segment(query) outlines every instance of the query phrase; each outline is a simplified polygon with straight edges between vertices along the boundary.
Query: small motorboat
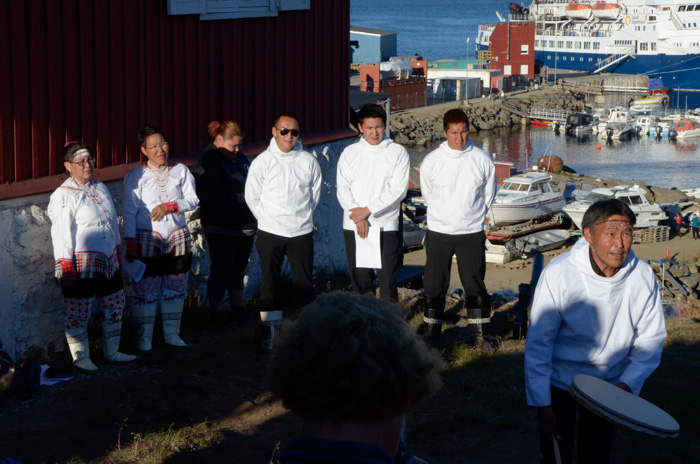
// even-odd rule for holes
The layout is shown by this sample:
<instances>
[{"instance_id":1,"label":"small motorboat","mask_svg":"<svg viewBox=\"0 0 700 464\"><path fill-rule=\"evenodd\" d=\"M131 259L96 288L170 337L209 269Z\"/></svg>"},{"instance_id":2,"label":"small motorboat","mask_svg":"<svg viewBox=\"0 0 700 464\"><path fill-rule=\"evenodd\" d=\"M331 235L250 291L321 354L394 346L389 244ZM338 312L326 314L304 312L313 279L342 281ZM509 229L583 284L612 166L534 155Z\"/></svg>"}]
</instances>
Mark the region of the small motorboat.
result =
<instances>
[{"instance_id":1,"label":"small motorboat","mask_svg":"<svg viewBox=\"0 0 700 464\"><path fill-rule=\"evenodd\" d=\"M671 126L668 122L662 121L658 121L655 126L650 127L650 135L656 138L668 137Z\"/></svg>"},{"instance_id":2,"label":"small motorboat","mask_svg":"<svg viewBox=\"0 0 700 464\"><path fill-rule=\"evenodd\" d=\"M695 120L678 120L669 132L669 138L676 138L680 139L700 137L700 123Z\"/></svg>"},{"instance_id":3,"label":"small motorboat","mask_svg":"<svg viewBox=\"0 0 700 464\"><path fill-rule=\"evenodd\" d=\"M646 197L646 190L635 184L633 187L625 186L619 186L608 188L598 188L594 189L582 200L574 201L563 208L563 212L570 218L579 229L582 229L582 222L584 214L591 205L597 201L613 198L618 199L626 203L635 214L636 218L635 228L644 228L658 225L660 221L668 219L661 207L657 204L653 204L649 203Z\"/></svg>"},{"instance_id":4,"label":"small motorboat","mask_svg":"<svg viewBox=\"0 0 700 464\"><path fill-rule=\"evenodd\" d=\"M594 132L594 127L597 127L600 122L599 117L586 113L574 113L567 116L565 131L566 135L576 136L580 137Z\"/></svg>"},{"instance_id":5,"label":"small motorboat","mask_svg":"<svg viewBox=\"0 0 700 464\"><path fill-rule=\"evenodd\" d=\"M632 101L631 107L634 108L644 108L642 107L657 108L662 107L667 105L669 99L668 95L660 94L655 95L651 95L641 98L637 98Z\"/></svg>"},{"instance_id":6,"label":"small motorboat","mask_svg":"<svg viewBox=\"0 0 700 464\"><path fill-rule=\"evenodd\" d=\"M606 122L600 123L598 126L598 136L605 139L614 140L629 139L636 133L634 123L634 121L630 119L628 111L623 109L612 109L607 116Z\"/></svg>"},{"instance_id":7,"label":"small motorboat","mask_svg":"<svg viewBox=\"0 0 700 464\"><path fill-rule=\"evenodd\" d=\"M561 193L553 189L551 183L551 176L540 172L527 172L522 174L507 178L497 192L488 214L491 224L495 226L500 226L519 223L552 215L560 212L565 205L565 201Z\"/></svg>"},{"instance_id":8,"label":"small motorboat","mask_svg":"<svg viewBox=\"0 0 700 464\"><path fill-rule=\"evenodd\" d=\"M639 135L649 135L653 127L657 126L658 122L656 118L649 116L639 116L635 122L635 126L636 130Z\"/></svg>"},{"instance_id":9,"label":"small motorboat","mask_svg":"<svg viewBox=\"0 0 700 464\"><path fill-rule=\"evenodd\" d=\"M556 229L542 231L516 238L514 241L515 248L522 253L529 254L540 253L558 248L565 244L571 236L570 232L566 230Z\"/></svg>"}]
</instances>

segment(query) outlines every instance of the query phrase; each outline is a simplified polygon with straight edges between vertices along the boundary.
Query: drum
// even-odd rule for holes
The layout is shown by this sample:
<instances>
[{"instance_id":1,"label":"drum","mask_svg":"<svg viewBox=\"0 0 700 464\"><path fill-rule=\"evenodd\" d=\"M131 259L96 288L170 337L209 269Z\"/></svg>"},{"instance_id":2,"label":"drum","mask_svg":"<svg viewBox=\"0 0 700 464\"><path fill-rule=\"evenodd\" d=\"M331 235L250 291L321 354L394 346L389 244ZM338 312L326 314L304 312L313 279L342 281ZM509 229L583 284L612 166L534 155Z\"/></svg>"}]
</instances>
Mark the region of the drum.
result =
<instances>
[{"instance_id":1,"label":"drum","mask_svg":"<svg viewBox=\"0 0 700 464\"><path fill-rule=\"evenodd\" d=\"M673 438L678 436L680 427L676 420L660 408L641 398L599 378L584 374L577 374L572 381L570 392L573 398L580 404L599 416L625 428L652 436L664 438Z\"/></svg>"}]
</instances>

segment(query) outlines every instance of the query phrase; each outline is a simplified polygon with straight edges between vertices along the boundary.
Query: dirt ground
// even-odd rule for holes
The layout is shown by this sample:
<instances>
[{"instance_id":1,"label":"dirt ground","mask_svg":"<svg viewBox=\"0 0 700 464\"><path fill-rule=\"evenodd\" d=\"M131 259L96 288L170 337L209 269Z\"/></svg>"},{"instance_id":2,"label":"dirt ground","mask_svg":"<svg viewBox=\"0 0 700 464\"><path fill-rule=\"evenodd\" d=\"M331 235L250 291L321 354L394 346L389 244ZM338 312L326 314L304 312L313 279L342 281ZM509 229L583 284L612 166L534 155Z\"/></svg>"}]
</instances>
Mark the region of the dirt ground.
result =
<instances>
[{"instance_id":1,"label":"dirt ground","mask_svg":"<svg viewBox=\"0 0 700 464\"><path fill-rule=\"evenodd\" d=\"M169 459L169 463L211 462L218 463L267 463L278 441L284 443L299 432L300 421L285 410L268 389L267 366L270 355L261 348L261 334L256 325L210 324L199 310L191 308L186 311L182 337L191 343L190 348L179 350L165 348L157 330L153 353L133 363L120 365L102 361L98 342L92 357L101 369L96 376L76 375L75 379L50 387L39 387L30 400L22 401L10 392L0 393L0 454L20 460L23 464L99 462L109 451L132 442L140 435L171 429L176 430L205 422L223 437L215 446ZM412 449L432 463L477 463L538 462L535 415L524 403L522 376L522 341L507 340L509 326L493 324L501 342L496 356L477 359L468 367L446 373L444 389L435 397L419 405L409 419L408 439ZM530 280L530 262L524 260L498 266L487 265L487 286L491 292L510 288L517 292L517 285ZM639 257L655 260L671 255L697 256L700 248L687 236L663 243L634 245ZM465 337L466 328L458 325L447 336L447 341L438 347L449 362ZM407 305L419 312L421 304L419 290L405 292ZM49 362L55 367L70 367L68 352L54 355ZM123 348L129 353L133 347L127 319ZM407 255L407 263L424 261L424 253L420 251ZM459 320L460 303L454 299L450 317ZM336 281L318 287L344 288L348 282ZM635 447L634 438L623 438L623 442ZM547 261L563 251L547 253ZM697 322L689 321L697 332ZM621 458L618 462L636 462ZM688 348L697 353L697 346Z\"/></svg>"}]
</instances>

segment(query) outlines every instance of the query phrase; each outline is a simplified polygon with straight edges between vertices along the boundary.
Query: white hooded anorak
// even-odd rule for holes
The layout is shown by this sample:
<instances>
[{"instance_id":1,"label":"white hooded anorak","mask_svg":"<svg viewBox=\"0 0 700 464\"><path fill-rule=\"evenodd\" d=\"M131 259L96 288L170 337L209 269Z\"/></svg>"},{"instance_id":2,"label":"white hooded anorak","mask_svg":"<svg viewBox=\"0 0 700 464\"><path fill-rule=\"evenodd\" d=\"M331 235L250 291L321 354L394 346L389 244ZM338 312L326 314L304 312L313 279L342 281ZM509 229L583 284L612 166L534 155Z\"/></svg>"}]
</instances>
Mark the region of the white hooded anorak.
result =
<instances>
[{"instance_id":1,"label":"white hooded anorak","mask_svg":"<svg viewBox=\"0 0 700 464\"><path fill-rule=\"evenodd\" d=\"M651 268L630 250L624 264L614 276L604 277L595 273L590 262L588 242L582 237L570 251L554 259L543 271L535 291L525 351L525 375L527 402L529 406L547 406L551 404L550 385L568 390L575 375L581 373L597 377L616 385L620 382L627 384L634 394L638 395L645 380L658 366L666 333L658 286Z\"/></svg>"},{"instance_id":2,"label":"white hooded anorak","mask_svg":"<svg viewBox=\"0 0 700 464\"><path fill-rule=\"evenodd\" d=\"M409 180L410 158L405 148L386 137L376 145L370 145L363 136L358 142L345 148L339 160L337 170L337 198L344 211L342 228L355 231L356 226L349 217L348 210L359 207L367 207L371 213L367 220L372 227L380 227L382 231L397 231L401 204L407 192Z\"/></svg>"},{"instance_id":3,"label":"white hooded anorak","mask_svg":"<svg viewBox=\"0 0 700 464\"><path fill-rule=\"evenodd\" d=\"M497 183L494 164L490 157L469 140L463 150L453 150L446 141L425 157L420 167L420 176L421 192L427 204L427 221L428 229L435 232L452 235L469 234L484 230L484 219L495 196Z\"/></svg>"},{"instance_id":4,"label":"white hooded anorak","mask_svg":"<svg viewBox=\"0 0 700 464\"><path fill-rule=\"evenodd\" d=\"M279 236L290 238L313 232L313 213L320 200L322 179L320 166L314 156L303 149L300 139L289 153L285 153L280 150L273 137L269 147L254 159L250 166L245 186L245 200L258 222L258 229Z\"/></svg>"}]
</instances>

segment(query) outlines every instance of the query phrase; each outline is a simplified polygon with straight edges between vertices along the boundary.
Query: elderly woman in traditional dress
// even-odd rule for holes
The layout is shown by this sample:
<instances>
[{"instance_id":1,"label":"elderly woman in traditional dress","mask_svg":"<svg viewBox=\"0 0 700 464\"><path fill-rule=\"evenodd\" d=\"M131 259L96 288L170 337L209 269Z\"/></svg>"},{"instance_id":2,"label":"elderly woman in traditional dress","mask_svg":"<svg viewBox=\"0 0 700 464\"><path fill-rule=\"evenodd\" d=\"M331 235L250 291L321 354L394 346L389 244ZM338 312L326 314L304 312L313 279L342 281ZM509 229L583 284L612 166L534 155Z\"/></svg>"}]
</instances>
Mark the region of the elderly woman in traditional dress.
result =
<instances>
[{"instance_id":1,"label":"elderly woman in traditional dress","mask_svg":"<svg viewBox=\"0 0 700 464\"><path fill-rule=\"evenodd\" d=\"M55 275L60 279L66 313L64 321L66 336L75 367L86 373L96 373L98 369L90 358L88 335L88 325L95 295L101 312L101 323L103 342L103 354L105 359L116 362L132 361L137 357L119 352L122 318L125 301L120 266L120 239L116 210L108 190L103 183L93 179L95 160L85 144L70 142L65 145L62 156L65 167L70 176L51 196L48 211L52 224L51 231L55 260Z\"/></svg>"},{"instance_id":2,"label":"elderly woman in traditional dress","mask_svg":"<svg viewBox=\"0 0 700 464\"><path fill-rule=\"evenodd\" d=\"M244 198L245 184L250 161L240 150L244 134L239 124L229 120L222 123L213 120L208 127L212 142L204 151L193 168L201 209L201 221L209 249L211 268L207 292L213 321L221 321L223 313L222 302L228 289L231 313L234 320L240 322L245 318L242 303L245 270L253 244L257 223Z\"/></svg>"},{"instance_id":3,"label":"elderly woman in traditional dress","mask_svg":"<svg viewBox=\"0 0 700 464\"><path fill-rule=\"evenodd\" d=\"M186 297L188 277L192 259L190 235L184 213L196 208L199 201L196 195L194 180L186 166L168 161L169 145L160 129L146 126L137 135L141 151L147 159L146 163L130 171L125 179L124 204L124 234L127 246L126 258L129 262L138 259L147 265L142 279L134 283L130 300L133 319L137 326L137 348L144 353L150 351L157 307L159 301L165 343L171 346L182 347L187 345L179 336L184 301Z\"/></svg>"}]
</instances>

